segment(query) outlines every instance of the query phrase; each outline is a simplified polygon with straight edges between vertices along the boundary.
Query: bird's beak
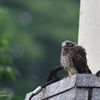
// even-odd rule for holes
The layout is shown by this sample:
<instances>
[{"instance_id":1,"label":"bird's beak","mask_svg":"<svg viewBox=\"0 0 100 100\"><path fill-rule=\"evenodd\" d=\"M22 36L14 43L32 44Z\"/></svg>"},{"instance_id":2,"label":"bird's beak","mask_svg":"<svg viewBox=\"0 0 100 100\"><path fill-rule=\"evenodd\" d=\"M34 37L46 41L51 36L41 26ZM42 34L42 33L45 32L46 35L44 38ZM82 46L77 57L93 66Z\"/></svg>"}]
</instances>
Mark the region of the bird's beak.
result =
<instances>
[{"instance_id":1,"label":"bird's beak","mask_svg":"<svg viewBox=\"0 0 100 100\"><path fill-rule=\"evenodd\" d=\"M65 47L66 45L65 41L63 44L62 42L62 47Z\"/></svg>"}]
</instances>

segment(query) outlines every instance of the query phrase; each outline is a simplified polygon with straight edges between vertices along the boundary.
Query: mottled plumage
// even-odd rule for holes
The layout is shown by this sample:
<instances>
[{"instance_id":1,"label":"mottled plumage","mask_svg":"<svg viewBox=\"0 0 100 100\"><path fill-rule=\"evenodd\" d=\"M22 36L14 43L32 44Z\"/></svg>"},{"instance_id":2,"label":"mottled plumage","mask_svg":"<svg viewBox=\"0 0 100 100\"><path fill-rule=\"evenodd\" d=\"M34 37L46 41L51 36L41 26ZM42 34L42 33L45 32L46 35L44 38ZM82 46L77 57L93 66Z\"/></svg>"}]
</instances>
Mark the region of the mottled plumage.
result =
<instances>
[{"instance_id":1,"label":"mottled plumage","mask_svg":"<svg viewBox=\"0 0 100 100\"><path fill-rule=\"evenodd\" d=\"M61 59L61 65L64 69L68 71L69 75L76 74L80 73L91 74L91 70L89 68L87 64L86 54L85 50L82 46L78 46L77 44L70 41L64 41L62 44Z\"/></svg>"}]
</instances>

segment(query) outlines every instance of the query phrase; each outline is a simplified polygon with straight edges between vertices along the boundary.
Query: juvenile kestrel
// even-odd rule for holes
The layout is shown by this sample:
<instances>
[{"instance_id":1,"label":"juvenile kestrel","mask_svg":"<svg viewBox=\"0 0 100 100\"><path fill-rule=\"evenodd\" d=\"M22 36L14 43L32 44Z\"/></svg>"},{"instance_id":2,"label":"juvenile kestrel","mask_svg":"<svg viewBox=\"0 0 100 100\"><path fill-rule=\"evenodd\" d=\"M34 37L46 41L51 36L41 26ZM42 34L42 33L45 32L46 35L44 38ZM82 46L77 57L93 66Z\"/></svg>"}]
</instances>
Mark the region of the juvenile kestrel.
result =
<instances>
[{"instance_id":1,"label":"juvenile kestrel","mask_svg":"<svg viewBox=\"0 0 100 100\"><path fill-rule=\"evenodd\" d=\"M78 73L91 74L91 70L89 68L87 64L87 61L85 49L81 46L77 45L77 44L67 40L68 41L64 41L62 44L61 59L60 58L61 65L64 69L68 71L69 75L78 74Z\"/></svg>"}]
</instances>

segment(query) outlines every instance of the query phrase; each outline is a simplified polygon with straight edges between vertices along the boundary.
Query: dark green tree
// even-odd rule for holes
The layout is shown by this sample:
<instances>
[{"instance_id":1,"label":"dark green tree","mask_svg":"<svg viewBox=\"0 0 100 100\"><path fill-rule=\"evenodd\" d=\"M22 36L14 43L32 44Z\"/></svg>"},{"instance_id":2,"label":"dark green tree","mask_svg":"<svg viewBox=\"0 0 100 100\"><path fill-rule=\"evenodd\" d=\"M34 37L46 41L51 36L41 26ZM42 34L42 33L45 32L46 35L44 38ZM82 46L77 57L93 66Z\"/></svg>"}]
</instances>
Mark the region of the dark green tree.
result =
<instances>
[{"instance_id":1,"label":"dark green tree","mask_svg":"<svg viewBox=\"0 0 100 100\"><path fill-rule=\"evenodd\" d=\"M26 93L27 93L34 90L38 85L41 85L46 82L46 77L47 79L48 74L52 68L59 65L60 61L61 43L66 40L70 40L74 42L77 42L78 36L78 30L79 10L79 0L23 0L2 0L2 4L7 6L8 10L9 10L9 14L7 22L7 30L8 28L10 35L11 33L11 39L10 43L12 51L12 55L14 59L14 65L16 65L16 67L20 72L22 76L21 77L17 77L17 82L11 84L11 82L8 83L4 82L6 85L10 86L14 89L16 94L25 97ZM63 73L64 75L64 70Z\"/></svg>"},{"instance_id":2,"label":"dark green tree","mask_svg":"<svg viewBox=\"0 0 100 100\"><path fill-rule=\"evenodd\" d=\"M2 99L3 100L22 100L20 97L15 95L16 94L10 95L9 94L11 93L9 93L5 90L2 89L2 81L9 79L11 79L13 81L17 80L16 79L16 75L20 75L19 74L18 70L14 67L13 62L13 60L11 56L11 50L10 46L9 42L10 44L10 39L11 37L8 31L7 30L7 25L8 15L8 11L6 9L2 8L0 8L0 91L1 91L0 95L5 95L3 94L8 95L10 96L0 96L0 100ZM1 92L4 91L6 92Z\"/></svg>"}]
</instances>

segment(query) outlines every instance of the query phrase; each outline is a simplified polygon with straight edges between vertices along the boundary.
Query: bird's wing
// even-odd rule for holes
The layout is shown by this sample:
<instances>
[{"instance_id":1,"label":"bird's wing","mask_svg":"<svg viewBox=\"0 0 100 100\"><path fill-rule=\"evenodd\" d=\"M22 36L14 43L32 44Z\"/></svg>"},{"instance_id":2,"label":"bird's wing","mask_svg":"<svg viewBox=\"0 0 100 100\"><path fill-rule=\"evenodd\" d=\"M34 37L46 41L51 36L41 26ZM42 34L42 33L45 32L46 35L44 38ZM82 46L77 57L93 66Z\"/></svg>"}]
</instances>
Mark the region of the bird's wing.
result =
<instances>
[{"instance_id":1,"label":"bird's wing","mask_svg":"<svg viewBox=\"0 0 100 100\"><path fill-rule=\"evenodd\" d=\"M79 73L91 73L91 71L89 69L87 64L86 53L84 48L80 46L75 46L77 47L74 47L72 51L73 51L72 54L72 60L73 64L78 72Z\"/></svg>"}]
</instances>

